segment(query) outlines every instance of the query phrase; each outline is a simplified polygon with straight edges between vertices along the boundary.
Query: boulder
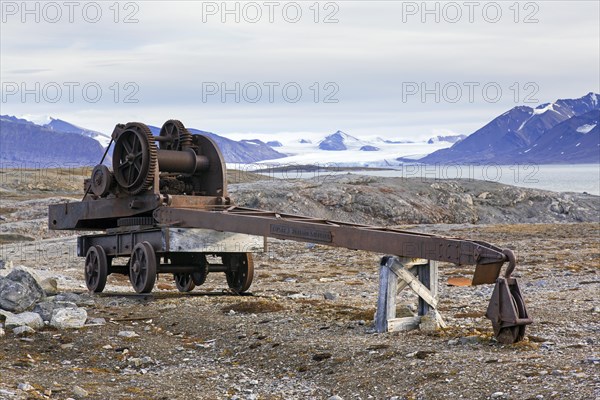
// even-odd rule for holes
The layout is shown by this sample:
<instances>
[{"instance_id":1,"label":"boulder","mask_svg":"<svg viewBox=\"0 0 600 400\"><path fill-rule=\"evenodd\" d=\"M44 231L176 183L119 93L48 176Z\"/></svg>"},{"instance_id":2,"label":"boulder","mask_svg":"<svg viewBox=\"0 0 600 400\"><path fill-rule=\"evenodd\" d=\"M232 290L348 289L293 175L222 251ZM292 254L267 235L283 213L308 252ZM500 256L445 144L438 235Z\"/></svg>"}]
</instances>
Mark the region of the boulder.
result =
<instances>
[{"instance_id":1,"label":"boulder","mask_svg":"<svg viewBox=\"0 0 600 400\"><path fill-rule=\"evenodd\" d=\"M23 326L27 326L33 329L40 329L44 327L44 323L42 319L39 314L31 312L24 312L17 314L6 314L6 319L4 324L6 329L12 329Z\"/></svg>"},{"instance_id":2,"label":"boulder","mask_svg":"<svg viewBox=\"0 0 600 400\"><path fill-rule=\"evenodd\" d=\"M50 321L50 325L58 329L76 329L80 328L84 326L87 319L87 311L83 308L60 308L53 311L51 320Z\"/></svg>"},{"instance_id":3,"label":"boulder","mask_svg":"<svg viewBox=\"0 0 600 400\"><path fill-rule=\"evenodd\" d=\"M65 308L77 308L77 305L75 303L66 301L44 301L37 304L33 310L33 312L37 313L41 316L44 321L50 321L52 317L54 310Z\"/></svg>"},{"instance_id":4,"label":"boulder","mask_svg":"<svg viewBox=\"0 0 600 400\"><path fill-rule=\"evenodd\" d=\"M79 294L67 292L65 293L61 293L53 297L53 301L63 301L75 303L79 306L89 305L90 306L94 305L94 299L87 293Z\"/></svg>"},{"instance_id":5,"label":"boulder","mask_svg":"<svg viewBox=\"0 0 600 400\"><path fill-rule=\"evenodd\" d=\"M36 279L36 273L29 269L24 267L17 267L10 272L6 277L0 277L0 308L13 312L22 312L32 308L37 301L44 298L45 294L42 288Z\"/></svg>"},{"instance_id":6,"label":"boulder","mask_svg":"<svg viewBox=\"0 0 600 400\"><path fill-rule=\"evenodd\" d=\"M47 278L45 279L44 279L40 282L39 283L45 293L46 296L53 296L58 294L58 283L56 279L54 278Z\"/></svg>"},{"instance_id":7,"label":"boulder","mask_svg":"<svg viewBox=\"0 0 600 400\"><path fill-rule=\"evenodd\" d=\"M13 329L13 333L17 336L26 336L34 334L36 331L32 328L28 326L24 325L26 326L20 326Z\"/></svg>"}]
</instances>

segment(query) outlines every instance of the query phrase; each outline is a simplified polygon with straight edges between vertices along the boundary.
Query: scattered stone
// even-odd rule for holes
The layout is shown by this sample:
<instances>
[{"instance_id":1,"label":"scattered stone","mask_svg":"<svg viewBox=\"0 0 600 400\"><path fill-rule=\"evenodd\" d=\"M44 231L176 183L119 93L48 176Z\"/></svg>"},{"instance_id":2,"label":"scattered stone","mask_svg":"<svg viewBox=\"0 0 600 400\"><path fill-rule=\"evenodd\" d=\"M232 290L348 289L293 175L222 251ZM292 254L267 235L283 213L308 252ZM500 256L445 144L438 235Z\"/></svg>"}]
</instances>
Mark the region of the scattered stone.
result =
<instances>
[{"instance_id":1,"label":"scattered stone","mask_svg":"<svg viewBox=\"0 0 600 400\"><path fill-rule=\"evenodd\" d=\"M496 392L491 395L491 397L492 399L505 398L505 394L504 393L499 391L500 392Z\"/></svg>"},{"instance_id":2,"label":"scattered stone","mask_svg":"<svg viewBox=\"0 0 600 400\"><path fill-rule=\"evenodd\" d=\"M90 326L91 325L105 325L106 323L106 319L104 318L93 318L88 322Z\"/></svg>"},{"instance_id":3,"label":"scattered stone","mask_svg":"<svg viewBox=\"0 0 600 400\"><path fill-rule=\"evenodd\" d=\"M77 306L74 302L56 301L44 301L37 304L33 310L33 312L37 313L41 316L44 321L51 321L54 310L64 308L76 308Z\"/></svg>"},{"instance_id":4,"label":"scattered stone","mask_svg":"<svg viewBox=\"0 0 600 400\"><path fill-rule=\"evenodd\" d=\"M318 281L323 282L332 282L336 281L332 278L323 277L318 279L320 280Z\"/></svg>"},{"instance_id":5,"label":"scattered stone","mask_svg":"<svg viewBox=\"0 0 600 400\"><path fill-rule=\"evenodd\" d=\"M472 336L462 337L460 339L459 338L460 344L465 345L470 344L474 344L478 343L479 339L479 337L475 335L470 335Z\"/></svg>"},{"instance_id":6,"label":"scattered stone","mask_svg":"<svg viewBox=\"0 0 600 400\"><path fill-rule=\"evenodd\" d=\"M76 329L80 328L84 326L87 319L87 311L83 308L62 308L53 311L52 317L50 323L50 325L58 329Z\"/></svg>"},{"instance_id":7,"label":"scattered stone","mask_svg":"<svg viewBox=\"0 0 600 400\"><path fill-rule=\"evenodd\" d=\"M415 352L407 354L406 357L411 358L413 357L419 359L424 359L430 356L431 355L437 353L434 351L424 350L420 350Z\"/></svg>"},{"instance_id":8,"label":"scattered stone","mask_svg":"<svg viewBox=\"0 0 600 400\"><path fill-rule=\"evenodd\" d=\"M17 387L17 389L28 392L29 391L34 390L34 387L27 382L23 383L19 383Z\"/></svg>"},{"instance_id":9,"label":"scattered stone","mask_svg":"<svg viewBox=\"0 0 600 400\"><path fill-rule=\"evenodd\" d=\"M448 345L453 346L458 345L460 342L458 338L454 339L450 339L447 343Z\"/></svg>"},{"instance_id":10,"label":"scattered stone","mask_svg":"<svg viewBox=\"0 0 600 400\"><path fill-rule=\"evenodd\" d=\"M82 298L81 295L74 293L66 292L68 293L63 293L56 295L53 299L54 301L61 302L71 302L76 304L80 304L82 302Z\"/></svg>"},{"instance_id":11,"label":"scattered stone","mask_svg":"<svg viewBox=\"0 0 600 400\"><path fill-rule=\"evenodd\" d=\"M337 299L338 298L338 294L337 293L329 292L325 292L323 295L326 300L332 300L332 301Z\"/></svg>"},{"instance_id":12,"label":"scattered stone","mask_svg":"<svg viewBox=\"0 0 600 400\"><path fill-rule=\"evenodd\" d=\"M337 395L334 395L330 397L329 396L328 400L343 400L343 398Z\"/></svg>"},{"instance_id":13,"label":"scattered stone","mask_svg":"<svg viewBox=\"0 0 600 400\"><path fill-rule=\"evenodd\" d=\"M330 353L325 352L321 353L318 353L313 355L312 359L315 361L319 362L330 358L332 357L332 354Z\"/></svg>"},{"instance_id":14,"label":"scattered stone","mask_svg":"<svg viewBox=\"0 0 600 400\"><path fill-rule=\"evenodd\" d=\"M5 332L3 328L0 328L0 337L1 337L5 336Z\"/></svg>"},{"instance_id":15,"label":"scattered stone","mask_svg":"<svg viewBox=\"0 0 600 400\"><path fill-rule=\"evenodd\" d=\"M597 365L595 364L600 364L600 357L590 356L592 357L587 357L584 362L587 363ZM0 335L1 337L1 333Z\"/></svg>"},{"instance_id":16,"label":"scattered stone","mask_svg":"<svg viewBox=\"0 0 600 400\"><path fill-rule=\"evenodd\" d=\"M78 398L83 398L88 396L90 394L86 390L78 386L74 386L72 389L74 395Z\"/></svg>"},{"instance_id":17,"label":"scattered stone","mask_svg":"<svg viewBox=\"0 0 600 400\"><path fill-rule=\"evenodd\" d=\"M549 339L533 335L528 335L528 337L529 341L539 343L549 342Z\"/></svg>"},{"instance_id":18,"label":"scattered stone","mask_svg":"<svg viewBox=\"0 0 600 400\"><path fill-rule=\"evenodd\" d=\"M13 333L17 336L26 336L35 334L36 331L32 328L28 326L24 325L25 326L20 326L13 329Z\"/></svg>"},{"instance_id":19,"label":"scattered stone","mask_svg":"<svg viewBox=\"0 0 600 400\"><path fill-rule=\"evenodd\" d=\"M595 314L597 313L600 313L600 306L596 306L590 311Z\"/></svg>"},{"instance_id":20,"label":"scattered stone","mask_svg":"<svg viewBox=\"0 0 600 400\"><path fill-rule=\"evenodd\" d=\"M75 293L67 292L65 293L60 293L53 297L53 301L66 302L71 302L76 304L81 307L82 306L94 306L95 302L94 298L88 293L79 294ZM128 303L124 300L109 303L109 306L122 306Z\"/></svg>"},{"instance_id":21,"label":"scattered stone","mask_svg":"<svg viewBox=\"0 0 600 400\"><path fill-rule=\"evenodd\" d=\"M421 330L427 332L433 332L438 330L439 328L435 313L438 311L434 310L430 310L426 315L422 316L420 321L419 328Z\"/></svg>"},{"instance_id":22,"label":"scattered stone","mask_svg":"<svg viewBox=\"0 0 600 400\"><path fill-rule=\"evenodd\" d=\"M139 358L131 358L127 361L133 366L136 367L140 367L149 365L154 364L154 362L151 357L146 356L145 357Z\"/></svg>"},{"instance_id":23,"label":"scattered stone","mask_svg":"<svg viewBox=\"0 0 600 400\"><path fill-rule=\"evenodd\" d=\"M287 297L291 299L305 299L310 297L310 296L303 293L294 293L287 296Z\"/></svg>"},{"instance_id":24,"label":"scattered stone","mask_svg":"<svg viewBox=\"0 0 600 400\"><path fill-rule=\"evenodd\" d=\"M44 327L44 323L42 319L39 314L31 312L25 312L17 314L11 314L7 315L5 323L5 328L8 329L14 328L22 326L28 326L33 329L40 329Z\"/></svg>"},{"instance_id":25,"label":"scattered stone","mask_svg":"<svg viewBox=\"0 0 600 400\"><path fill-rule=\"evenodd\" d=\"M45 293L46 296L53 296L58 294L58 284L57 279L53 278L46 278L39 282L39 283L41 287Z\"/></svg>"},{"instance_id":26,"label":"scattered stone","mask_svg":"<svg viewBox=\"0 0 600 400\"><path fill-rule=\"evenodd\" d=\"M119 331L117 335L121 337L128 338L136 338L140 336L136 332L132 331Z\"/></svg>"},{"instance_id":27,"label":"scattered stone","mask_svg":"<svg viewBox=\"0 0 600 400\"><path fill-rule=\"evenodd\" d=\"M9 311L19 313L31 309L34 304L45 296L44 292L34 276L34 272L24 267L17 267L10 272L6 277L0 277L0 308Z\"/></svg>"}]
</instances>

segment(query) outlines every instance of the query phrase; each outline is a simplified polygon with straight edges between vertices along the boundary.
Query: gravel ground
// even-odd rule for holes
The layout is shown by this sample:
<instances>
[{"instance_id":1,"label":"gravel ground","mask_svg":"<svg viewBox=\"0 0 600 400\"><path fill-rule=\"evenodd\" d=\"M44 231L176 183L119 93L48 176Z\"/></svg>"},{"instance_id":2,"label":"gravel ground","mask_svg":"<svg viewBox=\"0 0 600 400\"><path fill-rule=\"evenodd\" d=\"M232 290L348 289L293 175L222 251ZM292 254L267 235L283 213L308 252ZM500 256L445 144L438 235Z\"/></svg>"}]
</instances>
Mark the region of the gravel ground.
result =
<instances>
[{"instance_id":1,"label":"gravel ground","mask_svg":"<svg viewBox=\"0 0 600 400\"><path fill-rule=\"evenodd\" d=\"M599 399L600 391L600 225L594 223L403 226L407 229L482 240L515 250L518 261L516 273L534 324L528 327L525 341L514 345L499 345L492 337L491 324L483 317L493 286L453 287L446 284L448 277L469 275L474 269L444 264L440 267L440 311L449 328L435 332L416 331L380 334L374 333L372 320L376 305L379 254L269 239L269 252L255 254L255 279L249 295L236 296L227 292L223 273L210 274L206 283L189 294L178 294L171 276L161 275L152 295L135 295L124 276L111 275L104 294L89 296L84 289L82 259L75 257L75 236L45 233L42 211L50 200L25 202L16 198L0 200L5 224L16 224L22 230L2 228L2 232L33 237L33 241L6 239L1 244L0 258L36 269L43 276L57 276L60 292L77 292L76 302L87 310L89 318L104 318L107 322L67 331L47 327L28 337L18 337L8 330L0 340L0 399L77 398L106 399L430 399ZM406 290L399 294L398 314L414 311L416 297Z\"/></svg>"}]
</instances>

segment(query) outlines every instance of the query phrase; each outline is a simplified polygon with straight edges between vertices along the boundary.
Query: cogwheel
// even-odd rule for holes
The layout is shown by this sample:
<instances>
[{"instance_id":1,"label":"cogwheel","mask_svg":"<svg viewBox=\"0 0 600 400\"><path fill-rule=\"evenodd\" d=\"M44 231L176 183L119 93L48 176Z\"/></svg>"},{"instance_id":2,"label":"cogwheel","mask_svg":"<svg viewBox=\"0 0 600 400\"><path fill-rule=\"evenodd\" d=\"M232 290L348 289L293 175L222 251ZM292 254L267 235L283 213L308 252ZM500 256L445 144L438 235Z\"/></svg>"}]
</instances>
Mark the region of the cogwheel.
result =
<instances>
[{"instance_id":1,"label":"cogwheel","mask_svg":"<svg viewBox=\"0 0 600 400\"><path fill-rule=\"evenodd\" d=\"M188 148L192 145L192 136L180 120L171 119L164 123L160 131L160 136L169 138L170 141L160 142L160 148L166 150L180 150Z\"/></svg>"},{"instance_id":2,"label":"cogwheel","mask_svg":"<svg viewBox=\"0 0 600 400\"><path fill-rule=\"evenodd\" d=\"M154 138L150 130L145 124L137 122L130 122L125 125L124 129L116 140L113 155L113 171L115 179L121 188L127 193L131 195L137 194L151 187L154 181L155 170L157 163L157 149Z\"/></svg>"}]
</instances>

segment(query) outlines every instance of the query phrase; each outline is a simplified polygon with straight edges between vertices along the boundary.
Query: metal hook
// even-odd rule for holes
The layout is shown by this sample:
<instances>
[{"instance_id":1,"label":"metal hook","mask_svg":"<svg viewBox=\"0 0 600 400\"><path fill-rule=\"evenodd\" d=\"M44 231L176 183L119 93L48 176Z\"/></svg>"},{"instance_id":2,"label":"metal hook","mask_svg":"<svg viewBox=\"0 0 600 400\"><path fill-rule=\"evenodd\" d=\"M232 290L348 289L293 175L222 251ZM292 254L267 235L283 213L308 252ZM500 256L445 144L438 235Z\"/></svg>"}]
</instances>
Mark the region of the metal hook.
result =
<instances>
[{"instance_id":1,"label":"metal hook","mask_svg":"<svg viewBox=\"0 0 600 400\"><path fill-rule=\"evenodd\" d=\"M509 263L509 264L505 272L505 279L509 279L516 266L516 258L512 250L508 249L503 249L502 253L507 256Z\"/></svg>"}]
</instances>

